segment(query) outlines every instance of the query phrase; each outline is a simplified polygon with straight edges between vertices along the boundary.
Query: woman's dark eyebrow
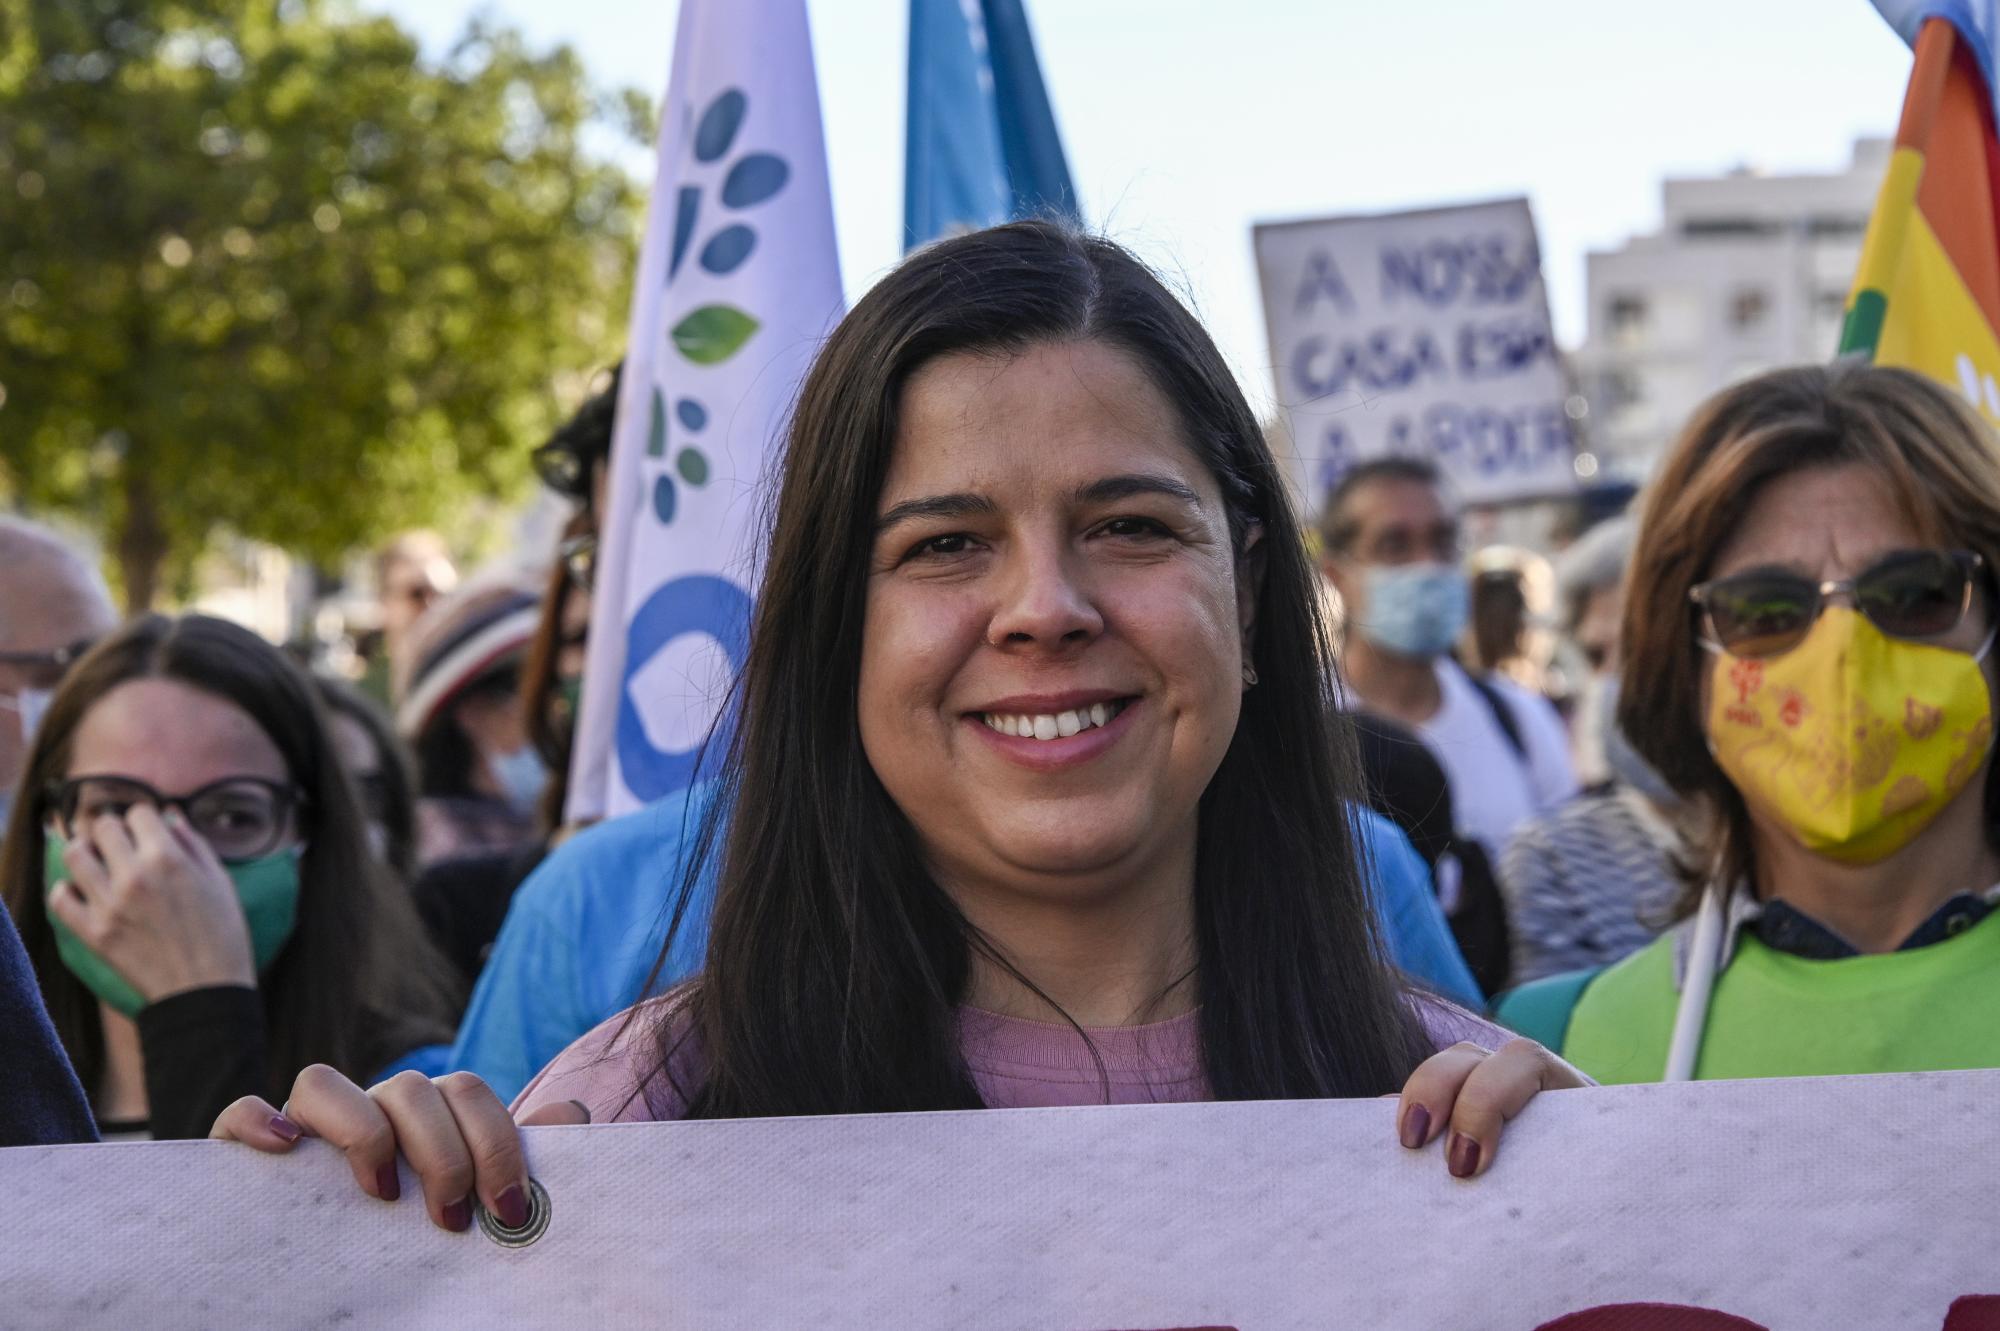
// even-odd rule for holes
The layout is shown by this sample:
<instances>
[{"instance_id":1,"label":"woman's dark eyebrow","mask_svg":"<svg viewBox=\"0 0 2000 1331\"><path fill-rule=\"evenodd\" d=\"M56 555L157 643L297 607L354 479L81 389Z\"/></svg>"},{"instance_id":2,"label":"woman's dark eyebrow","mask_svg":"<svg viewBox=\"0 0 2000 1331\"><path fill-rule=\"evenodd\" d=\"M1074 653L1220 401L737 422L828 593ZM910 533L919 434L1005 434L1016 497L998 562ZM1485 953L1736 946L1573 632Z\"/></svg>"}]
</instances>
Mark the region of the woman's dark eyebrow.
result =
<instances>
[{"instance_id":1,"label":"woman's dark eyebrow","mask_svg":"<svg viewBox=\"0 0 2000 1331\"><path fill-rule=\"evenodd\" d=\"M1168 477L1151 474L1125 474L1105 478L1080 488L1075 495L1076 501L1087 504L1110 503L1147 494L1162 494L1180 501L1198 510L1204 508L1200 496L1186 484Z\"/></svg>"},{"instance_id":2,"label":"woman's dark eyebrow","mask_svg":"<svg viewBox=\"0 0 2000 1331\"><path fill-rule=\"evenodd\" d=\"M995 504L985 496L968 493L957 493L923 497L905 501L894 506L878 518L875 529L879 533L914 518L958 518L976 514L987 515L997 510Z\"/></svg>"},{"instance_id":3,"label":"woman's dark eyebrow","mask_svg":"<svg viewBox=\"0 0 2000 1331\"><path fill-rule=\"evenodd\" d=\"M1816 572L1808 572L1803 563L1788 563L1768 561L1738 569L1726 575L1721 575L1711 580L1718 581L1749 576L1783 576L1817 584L1820 580Z\"/></svg>"},{"instance_id":4,"label":"woman's dark eyebrow","mask_svg":"<svg viewBox=\"0 0 2000 1331\"><path fill-rule=\"evenodd\" d=\"M1104 478L1077 489L1074 496L1076 502L1090 504L1111 503L1141 495L1164 494L1199 510L1203 507L1200 497L1192 488L1170 477L1147 474L1123 474ZM908 520L919 518L959 518L971 515L989 515L998 510L992 500L982 495L967 493L954 493L913 499L896 504L878 518L875 530L880 533Z\"/></svg>"}]
</instances>

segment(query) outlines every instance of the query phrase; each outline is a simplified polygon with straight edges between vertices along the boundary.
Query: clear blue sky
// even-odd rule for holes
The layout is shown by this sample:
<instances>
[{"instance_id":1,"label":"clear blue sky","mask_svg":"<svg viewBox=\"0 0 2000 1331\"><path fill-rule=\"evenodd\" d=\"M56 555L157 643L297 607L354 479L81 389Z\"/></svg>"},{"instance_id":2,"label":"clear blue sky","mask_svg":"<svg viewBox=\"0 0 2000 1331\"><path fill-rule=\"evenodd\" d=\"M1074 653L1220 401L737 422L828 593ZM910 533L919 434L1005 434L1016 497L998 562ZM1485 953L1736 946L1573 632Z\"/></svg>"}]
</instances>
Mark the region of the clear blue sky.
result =
<instances>
[{"instance_id":1,"label":"clear blue sky","mask_svg":"<svg viewBox=\"0 0 2000 1331\"><path fill-rule=\"evenodd\" d=\"M1377 0L1027 0L1046 76L1087 219L1179 275L1257 403L1272 392L1249 236L1252 222L1526 193L1538 219L1559 336L1571 345L1583 334L1584 254L1656 225L1660 178L1754 165L1777 171L1839 168L1855 135L1892 133L1909 67L1909 52L1865 0L1685 0L1648 5L1600 0ZM901 216L906 0L810 0L845 282L852 297L897 260ZM541 44L571 43L599 81L663 94L679 0L359 0L367 8L391 13L437 50L481 7Z\"/></svg>"}]
</instances>

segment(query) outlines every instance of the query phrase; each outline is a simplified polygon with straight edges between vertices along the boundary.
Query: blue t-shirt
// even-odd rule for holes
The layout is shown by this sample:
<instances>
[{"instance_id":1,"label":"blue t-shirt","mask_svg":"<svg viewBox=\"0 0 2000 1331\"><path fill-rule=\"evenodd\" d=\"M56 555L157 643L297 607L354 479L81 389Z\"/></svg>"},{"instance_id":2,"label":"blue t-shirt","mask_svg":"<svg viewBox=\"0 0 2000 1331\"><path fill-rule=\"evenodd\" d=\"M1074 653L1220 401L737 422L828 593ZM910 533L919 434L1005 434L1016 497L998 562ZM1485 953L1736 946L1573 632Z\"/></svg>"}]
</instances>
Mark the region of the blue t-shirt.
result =
<instances>
[{"instance_id":1,"label":"blue t-shirt","mask_svg":"<svg viewBox=\"0 0 2000 1331\"><path fill-rule=\"evenodd\" d=\"M508 1102L568 1044L638 1000L657 960L680 879L683 838L692 845L710 788L705 786L585 830L553 852L518 889L445 1065L478 1073ZM1372 865L1378 910L1392 958L1411 977L1476 1010L1484 1003L1440 911L1425 864L1399 828L1370 811L1355 809L1367 864ZM693 975L701 964L714 885L711 871L698 882L672 953L652 993Z\"/></svg>"}]
</instances>

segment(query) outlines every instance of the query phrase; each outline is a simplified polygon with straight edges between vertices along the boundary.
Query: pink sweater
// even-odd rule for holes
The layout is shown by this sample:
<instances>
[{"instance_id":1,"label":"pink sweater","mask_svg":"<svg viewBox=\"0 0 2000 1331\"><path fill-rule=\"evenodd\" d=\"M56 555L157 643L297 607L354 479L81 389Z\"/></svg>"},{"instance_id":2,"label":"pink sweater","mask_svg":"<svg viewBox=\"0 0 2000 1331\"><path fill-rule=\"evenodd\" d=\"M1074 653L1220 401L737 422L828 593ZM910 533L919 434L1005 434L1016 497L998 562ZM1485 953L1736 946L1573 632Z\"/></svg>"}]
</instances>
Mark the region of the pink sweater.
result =
<instances>
[{"instance_id":1,"label":"pink sweater","mask_svg":"<svg viewBox=\"0 0 2000 1331\"><path fill-rule=\"evenodd\" d=\"M1210 1098L1199 1054L1196 1012L1144 1026L1086 1029L1097 1058L1072 1027L961 1009L961 1044L978 1093L989 1108L1020 1108L1110 1104L1197 1102ZM684 1105L663 1077L641 1086L658 1055L657 1009L667 998L647 1002L627 1028L625 1013L602 1024L567 1048L525 1088L512 1107L517 1118L545 1105L574 1100L587 1107L594 1123L652 1121L679 1117ZM1507 1032L1439 999L1411 998L1435 1047L1466 1041L1494 1050L1513 1037ZM677 1070L684 1085L699 1079L694 1075Z\"/></svg>"}]
</instances>

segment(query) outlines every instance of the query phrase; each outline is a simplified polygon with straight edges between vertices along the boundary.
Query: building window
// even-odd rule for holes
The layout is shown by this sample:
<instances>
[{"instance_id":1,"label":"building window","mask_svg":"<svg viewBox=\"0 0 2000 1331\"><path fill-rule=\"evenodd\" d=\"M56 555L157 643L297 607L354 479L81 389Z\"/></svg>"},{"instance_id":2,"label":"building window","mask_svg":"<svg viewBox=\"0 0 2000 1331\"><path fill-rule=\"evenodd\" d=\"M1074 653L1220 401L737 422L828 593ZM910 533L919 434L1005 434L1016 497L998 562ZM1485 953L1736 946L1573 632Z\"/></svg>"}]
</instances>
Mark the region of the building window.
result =
<instances>
[{"instance_id":1,"label":"building window","mask_svg":"<svg viewBox=\"0 0 2000 1331\"><path fill-rule=\"evenodd\" d=\"M1686 219L1682 225L1682 234L1688 237L1717 238L1745 237L1775 234L1783 230L1783 224L1774 220L1748 217L1712 216Z\"/></svg>"},{"instance_id":2,"label":"building window","mask_svg":"<svg viewBox=\"0 0 2000 1331\"><path fill-rule=\"evenodd\" d=\"M1737 289L1729 298L1728 313L1731 326L1737 333L1751 333L1759 330L1767 323L1770 307L1770 300L1767 292L1759 288L1746 287Z\"/></svg>"},{"instance_id":3,"label":"building window","mask_svg":"<svg viewBox=\"0 0 2000 1331\"><path fill-rule=\"evenodd\" d=\"M1612 335L1629 339L1643 332L1648 318L1648 302L1642 294L1625 292L1611 295L1606 306L1607 324Z\"/></svg>"},{"instance_id":4,"label":"building window","mask_svg":"<svg viewBox=\"0 0 2000 1331\"><path fill-rule=\"evenodd\" d=\"M1630 370L1609 370L1604 373L1596 397L1609 413L1617 413L1639 405L1644 399L1643 382L1638 374Z\"/></svg>"}]
</instances>

